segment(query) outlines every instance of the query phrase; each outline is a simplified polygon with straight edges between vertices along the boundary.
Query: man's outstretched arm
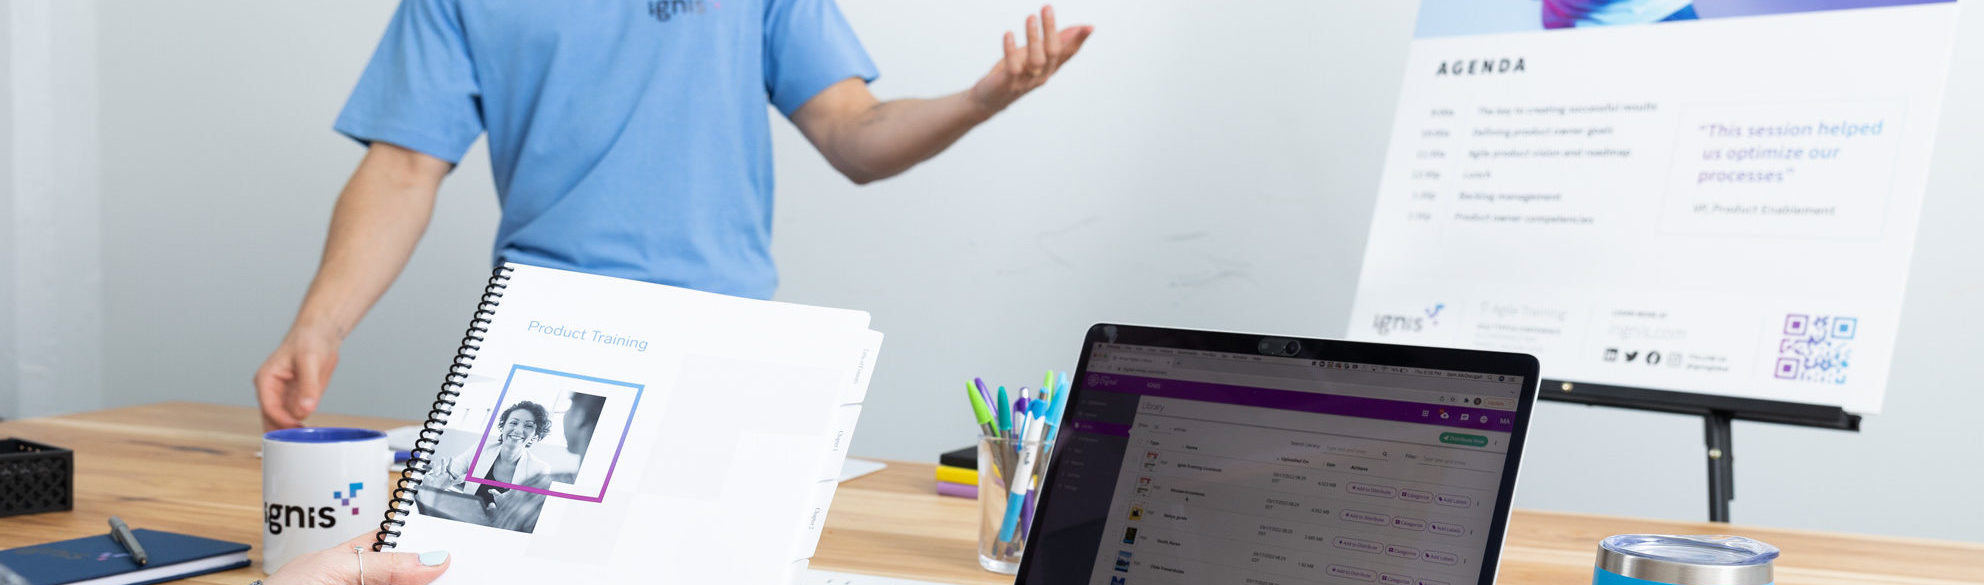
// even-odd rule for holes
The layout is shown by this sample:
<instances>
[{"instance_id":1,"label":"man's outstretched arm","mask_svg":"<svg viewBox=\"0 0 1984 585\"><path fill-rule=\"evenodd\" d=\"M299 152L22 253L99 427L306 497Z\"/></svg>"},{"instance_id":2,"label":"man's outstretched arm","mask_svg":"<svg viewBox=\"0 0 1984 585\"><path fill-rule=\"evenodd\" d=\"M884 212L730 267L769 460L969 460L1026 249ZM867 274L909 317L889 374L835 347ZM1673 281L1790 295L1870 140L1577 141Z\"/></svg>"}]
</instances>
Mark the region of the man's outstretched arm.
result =
<instances>
[{"instance_id":1,"label":"man's outstretched arm","mask_svg":"<svg viewBox=\"0 0 1984 585\"><path fill-rule=\"evenodd\" d=\"M285 338L253 376L265 429L297 427L315 410L336 365L340 343L401 272L429 222L440 183L454 165L437 158L391 144L374 142L340 195L334 209L320 267Z\"/></svg>"},{"instance_id":2,"label":"man's outstretched arm","mask_svg":"<svg viewBox=\"0 0 1984 585\"><path fill-rule=\"evenodd\" d=\"M941 152L973 128L1045 82L1078 51L1094 29L1085 25L1058 30L1052 8L1044 7L1040 15L1027 17L1025 46L1018 46L1011 32L1004 36L1004 55L981 80L970 89L938 98L878 101L860 78L848 78L822 91L792 113L792 121L836 169L859 185L894 176Z\"/></svg>"}]
</instances>

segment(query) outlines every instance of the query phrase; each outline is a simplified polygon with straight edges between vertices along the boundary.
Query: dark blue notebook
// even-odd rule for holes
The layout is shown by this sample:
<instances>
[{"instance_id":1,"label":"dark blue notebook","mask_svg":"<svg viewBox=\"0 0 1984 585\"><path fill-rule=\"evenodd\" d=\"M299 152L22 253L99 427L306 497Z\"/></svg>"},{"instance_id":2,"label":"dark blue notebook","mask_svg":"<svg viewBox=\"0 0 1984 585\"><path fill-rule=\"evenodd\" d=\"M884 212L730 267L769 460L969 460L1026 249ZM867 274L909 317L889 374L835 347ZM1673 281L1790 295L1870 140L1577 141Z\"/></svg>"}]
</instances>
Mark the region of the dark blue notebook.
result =
<instances>
[{"instance_id":1,"label":"dark blue notebook","mask_svg":"<svg viewBox=\"0 0 1984 585\"><path fill-rule=\"evenodd\" d=\"M30 585L145 585L248 566L248 545L167 532L138 529L133 531L148 555L148 563L142 568L107 534L0 551L0 563L26 579Z\"/></svg>"}]
</instances>

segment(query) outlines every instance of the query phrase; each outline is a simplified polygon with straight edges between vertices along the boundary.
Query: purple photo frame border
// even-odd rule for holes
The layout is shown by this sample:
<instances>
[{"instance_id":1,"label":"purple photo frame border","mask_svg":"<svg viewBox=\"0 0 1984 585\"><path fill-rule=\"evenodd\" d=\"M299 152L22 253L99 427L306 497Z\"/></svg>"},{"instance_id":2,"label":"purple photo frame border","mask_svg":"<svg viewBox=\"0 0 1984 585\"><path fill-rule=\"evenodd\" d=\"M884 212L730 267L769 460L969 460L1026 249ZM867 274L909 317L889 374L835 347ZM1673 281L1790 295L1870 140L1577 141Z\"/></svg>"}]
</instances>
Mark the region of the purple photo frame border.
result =
<instances>
[{"instance_id":1,"label":"purple photo frame border","mask_svg":"<svg viewBox=\"0 0 1984 585\"><path fill-rule=\"evenodd\" d=\"M608 470L597 496L589 496L562 493L503 482L473 477L473 470L477 468L487 438L500 411L493 409L491 417L477 443L476 455L472 459L469 466L470 476L464 481L554 497L597 503L602 502L615 470L640 402L641 396L644 392L644 385L600 378L513 363L495 405L500 407L518 370L570 378L589 382L628 387L635 391L634 402L627 416L627 421L610 461Z\"/></svg>"}]
</instances>

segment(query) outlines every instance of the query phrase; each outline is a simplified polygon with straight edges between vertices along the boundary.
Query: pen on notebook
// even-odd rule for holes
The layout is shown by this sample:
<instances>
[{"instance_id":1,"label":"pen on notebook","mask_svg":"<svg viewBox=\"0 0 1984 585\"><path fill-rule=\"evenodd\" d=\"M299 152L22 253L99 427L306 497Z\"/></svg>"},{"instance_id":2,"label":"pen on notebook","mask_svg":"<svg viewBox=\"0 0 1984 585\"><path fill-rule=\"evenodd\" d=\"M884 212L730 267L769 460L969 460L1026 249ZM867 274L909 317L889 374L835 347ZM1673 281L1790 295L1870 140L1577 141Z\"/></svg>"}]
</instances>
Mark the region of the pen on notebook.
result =
<instances>
[{"instance_id":1,"label":"pen on notebook","mask_svg":"<svg viewBox=\"0 0 1984 585\"><path fill-rule=\"evenodd\" d=\"M146 565L148 561L148 555L127 524L117 517L112 515L108 521L111 528L111 538L130 553L131 558L140 566Z\"/></svg>"}]
</instances>

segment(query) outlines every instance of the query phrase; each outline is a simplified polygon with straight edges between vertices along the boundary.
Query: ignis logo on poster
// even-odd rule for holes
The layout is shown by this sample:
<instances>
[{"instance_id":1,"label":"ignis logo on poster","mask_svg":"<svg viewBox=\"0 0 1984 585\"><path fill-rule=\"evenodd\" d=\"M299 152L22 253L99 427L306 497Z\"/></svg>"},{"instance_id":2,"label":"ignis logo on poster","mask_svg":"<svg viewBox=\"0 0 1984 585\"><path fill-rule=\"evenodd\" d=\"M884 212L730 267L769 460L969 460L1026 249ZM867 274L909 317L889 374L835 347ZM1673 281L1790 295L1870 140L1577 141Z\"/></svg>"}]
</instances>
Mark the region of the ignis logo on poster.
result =
<instances>
[{"instance_id":1,"label":"ignis logo on poster","mask_svg":"<svg viewBox=\"0 0 1984 585\"><path fill-rule=\"evenodd\" d=\"M1422 310L1420 315L1379 314L1374 317L1373 324L1373 330L1380 335L1388 335L1394 332L1417 333L1429 328L1438 326L1438 320L1445 307L1444 303L1437 303L1427 308Z\"/></svg>"}]
</instances>

